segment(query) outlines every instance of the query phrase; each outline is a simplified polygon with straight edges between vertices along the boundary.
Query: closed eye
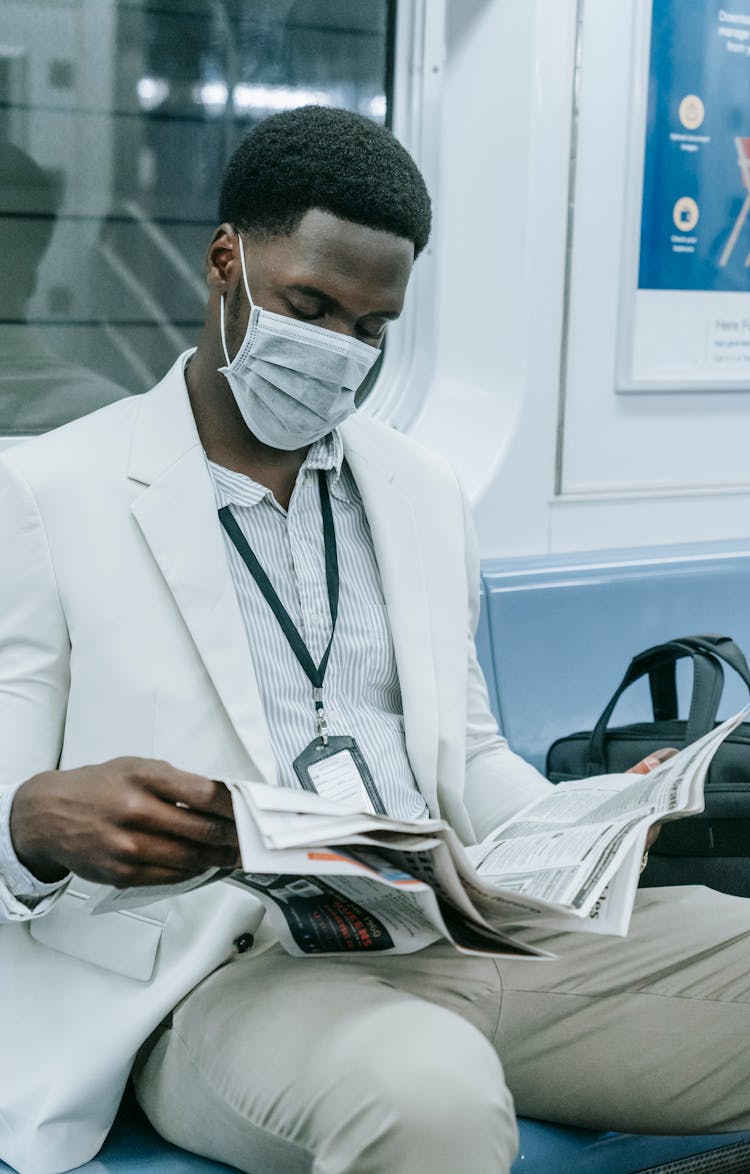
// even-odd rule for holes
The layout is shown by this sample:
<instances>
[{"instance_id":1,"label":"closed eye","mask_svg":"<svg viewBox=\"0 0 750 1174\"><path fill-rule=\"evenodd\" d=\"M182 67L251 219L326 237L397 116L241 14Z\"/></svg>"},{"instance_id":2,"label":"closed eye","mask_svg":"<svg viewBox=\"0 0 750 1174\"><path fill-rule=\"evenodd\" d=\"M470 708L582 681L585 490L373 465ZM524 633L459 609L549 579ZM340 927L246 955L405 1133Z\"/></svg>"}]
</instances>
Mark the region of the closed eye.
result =
<instances>
[{"instance_id":1,"label":"closed eye","mask_svg":"<svg viewBox=\"0 0 750 1174\"><path fill-rule=\"evenodd\" d=\"M385 334L387 324L384 324L376 330L372 330L360 327L358 331L359 336L364 340L371 341L375 344L379 344L382 340Z\"/></svg>"},{"instance_id":2,"label":"closed eye","mask_svg":"<svg viewBox=\"0 0 750 1174\"><path fill-rule=\"evenodd\" d=\"M295 317L303 321L312 322L322 317L324 312L321 307L317 307L314 311L305 310L286 299L286 304L291 314Z\"/></svg>"},{"instance_id":3,"label":"closed eye","mask_svg":"<svg viewBox=\"0 0 750 1174\"><path fill-rule=\"evenodd\" d=\"M377 343L381 342L385 334L389 322L395 319L398 315L394 315L388 319L380 318L375 318L367 322L359 322L357 331L360 337L366 339L370 339Z\"/></svg>"}]
</instances>

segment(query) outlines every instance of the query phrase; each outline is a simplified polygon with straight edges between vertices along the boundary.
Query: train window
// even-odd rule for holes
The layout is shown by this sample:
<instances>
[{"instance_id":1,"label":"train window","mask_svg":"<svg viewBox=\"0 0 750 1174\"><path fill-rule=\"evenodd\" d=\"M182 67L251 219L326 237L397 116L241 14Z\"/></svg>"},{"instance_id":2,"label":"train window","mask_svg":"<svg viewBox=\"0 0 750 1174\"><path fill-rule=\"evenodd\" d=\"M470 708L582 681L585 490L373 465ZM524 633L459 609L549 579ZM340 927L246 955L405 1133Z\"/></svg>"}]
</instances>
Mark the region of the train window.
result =
<instances>
[{"instance_id":1,"label":"train window","mask_svg":"<svg viewBox=\"0 0 750 1174\"><path fill-rule=\"evenodd\" d=\"M202 256L215 223L219 180L228 155L246 130L269 113L308 103L344 106L389 124L392 112L396 0L352 4L345 0L138 0L0 0L0 258L0 437L36 434L157 382L179 352L192 344L202 321L205 293Z\"/></svg>"}]
</instances>

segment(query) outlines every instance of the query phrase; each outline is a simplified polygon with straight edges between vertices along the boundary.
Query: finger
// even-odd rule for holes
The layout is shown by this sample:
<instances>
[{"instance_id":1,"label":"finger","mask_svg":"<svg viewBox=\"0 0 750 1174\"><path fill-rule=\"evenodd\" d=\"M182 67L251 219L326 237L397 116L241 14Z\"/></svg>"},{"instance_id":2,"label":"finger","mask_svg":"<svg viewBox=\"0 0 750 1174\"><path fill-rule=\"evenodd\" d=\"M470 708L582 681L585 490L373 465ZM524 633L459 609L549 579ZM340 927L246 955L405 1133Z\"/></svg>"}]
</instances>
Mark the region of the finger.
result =
<instances>
[{"instance_id":1,"label":"finger","mask_svg":"<svg viewBox=\"0 0 750 1174\"><path fill-rule=\"evenodd\" d=\"M207 869L178 870L156 865L149 865L130 870L126 870L119 866L114 866L109 869L100 869L86 876L82 871L81 875L98 883L109 884L121 889L133 887L160 885L174 885L193 880Z\"/></svg>"},{"instance_id":2,"label":"finger","mask_svg":"<svg viewBox=\"0 0 750 1174\"><path fill-rule=\"evenodd\" d=\"M645 775L649 773L651 768L647 764L646 759L643 759L635 765L628 769L626 773L632 773L641 775Z\"/></svg>"},{"instance_id":3,"label":"finger","mask_svg":"<svg viewBox=\"0 0 750 1174\"><path fill-rule=\"evenodd\" d=\"M238 854L237 845L197 845L196 843L167 836L124 830L112 838L109 848L110 860L114 867L125 875L126 883L136 883L126 878L131 874L137 874L150 867L165 868L191 876L215 867L225 868L234 867Z\"/></svg>"},{"instance_id":4,"label":"finger","mask_svg":"<svg viewBox=\"0 0 750 1174\"><path fill-rule=\"evenodd\" d=\"M665 761L679 752L674 748L663 748L650 753L625 773L647 774Z\"/></svg>"},{"instance_id":5,"label":"finger","mask_svg":"<svg viewBox=\"0 0 750 1174\"><path fill-rule=\"evenodd\" d=\"M165 801L218 816L227 820L233 820L233 811L230 791L223 783L203 776L179 770L167 763L157 762L150 762L140 769L142 776L139 781L150 791Z\"/></svg>"},{"instance_id":6,"label":"finger","mask_svg":"<svg viewBox=\"0 0 750 1174\"><path fill-rule=\"evenodd\" d=\"M128 798L119 825L134 831L144 831L205 845L237 847L238 843L236 827L233 821L219 816L207 815L193 809L165 801L147 792L134 791Z\"/></svg>"},{"instance_id":7,"label":"finger","mask_svg":"<svg viewBox=\"0 0 750 1174\"><path fill-rule=\"evenodd\" d=\"M209 846L238 848L238 839L236 827L233 820L219 817L205 815L192 809L168 808L170 813L169 834L177 838Z\"/></svg>"},{"instance_id":8,"label":"finger","mask_svg":"<svg viewBox=\"0 0 750 1174\"><path fill-rule=\"evenodd\" d=\"M643 760L651 765L651 769L674 756L678 753L678 749L671 747L667 747L656 750L649 755Z\"/></svg>"},{"instance_id":9,"label":"finger","mask_svg":"<svg viewBox=\"0 0 750 1174\"><path fill-rule=\"evenodd\" d=\"M182 871L152 866L141 873L133 883L144 886L168 884L178 884L192 879L199 874L192 871Z\"/></svg>"}]
</instances>

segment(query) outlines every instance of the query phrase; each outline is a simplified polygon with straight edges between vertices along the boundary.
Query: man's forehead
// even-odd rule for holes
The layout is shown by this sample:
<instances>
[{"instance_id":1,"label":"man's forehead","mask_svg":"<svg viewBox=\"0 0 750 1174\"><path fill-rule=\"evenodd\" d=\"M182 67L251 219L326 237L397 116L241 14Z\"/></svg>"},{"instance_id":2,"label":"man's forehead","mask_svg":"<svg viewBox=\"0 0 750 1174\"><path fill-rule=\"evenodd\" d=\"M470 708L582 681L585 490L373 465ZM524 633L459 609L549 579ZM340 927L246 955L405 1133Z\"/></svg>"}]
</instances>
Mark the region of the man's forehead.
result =
<instances>
[{"instance_id":1,"label":"man's forehead","mask_svg":"<svg viewBox=\"0 0 750 1174\"><path fill-rule=\"evenodd\" d=\"M368 300L377 299L379 308L398 312L413 264L413 243L405 238L337 217L314 208L304 216L296 231L288 236L272 238L270 254L275 276L285 287L311 292L318 291L337 300L343 300L359 290Z\"/></svg>"},{"instance_id":2,"label":"man's forehead","mask_svg":"<svg viewBox=\"0 0 750 1174\"><path fill-rule=\"evenodd\" d=\"M396 271L407 276L413 264L414 252L413 242L395 234L338 217L327 211L312 209L305 214L294 232L283 239L290 262L298 265L343 271L359 269L364 262L374 272L380 271L389 277Z\"/></svg>"}]
</instances>

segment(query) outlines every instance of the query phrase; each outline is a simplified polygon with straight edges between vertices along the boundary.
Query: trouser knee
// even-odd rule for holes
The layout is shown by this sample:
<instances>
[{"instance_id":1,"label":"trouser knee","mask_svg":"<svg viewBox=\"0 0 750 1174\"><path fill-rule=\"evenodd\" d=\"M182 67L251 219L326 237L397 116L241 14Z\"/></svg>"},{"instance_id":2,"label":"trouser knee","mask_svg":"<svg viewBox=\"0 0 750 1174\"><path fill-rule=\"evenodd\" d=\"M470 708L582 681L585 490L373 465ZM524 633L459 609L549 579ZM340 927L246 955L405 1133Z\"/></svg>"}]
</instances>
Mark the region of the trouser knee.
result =
<instances>
[{"instance_id":1,"label":"trouser knee","mask_svg":"<svg viewBox=\"0 0 750 1174\"><path fill-rule=\"evenodd\" d=\"M512 1097L506 1085L501 1064L491 1044L472 1026L454 1015L443 1015L439 1033L422 1034L420 1044L400 1050L395 1040L364 1058L357 1076L361 1103L368 1103L371 1115L370 1128L358 1130L360 1153L346 1169L353 1171L399 1170L399 1174L453 1174L460 1169L464 1174L502 1174L509 1169L517 1150L518 1138ZM328 1168L324 1161L314 1169L327 1173Z\"/></svg>"}]
</instances>

